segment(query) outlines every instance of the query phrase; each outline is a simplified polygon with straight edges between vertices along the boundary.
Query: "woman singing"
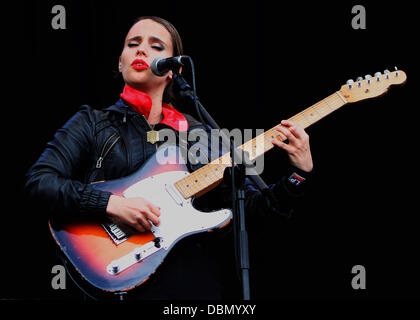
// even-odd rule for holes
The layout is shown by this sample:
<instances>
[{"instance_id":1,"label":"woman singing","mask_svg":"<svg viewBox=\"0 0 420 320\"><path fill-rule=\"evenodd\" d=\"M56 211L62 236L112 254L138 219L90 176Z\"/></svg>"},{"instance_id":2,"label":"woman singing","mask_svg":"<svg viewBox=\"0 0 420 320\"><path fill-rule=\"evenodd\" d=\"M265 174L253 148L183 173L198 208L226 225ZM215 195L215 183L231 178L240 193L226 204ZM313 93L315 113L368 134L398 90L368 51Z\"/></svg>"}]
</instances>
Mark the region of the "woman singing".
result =
<instances>
[{"instance_id":1,"label":"woman singing","mask_svg":"<svg viewBox=\"0 0 420 320\"><path fill-rule=\"evenodd\" d=\"M208 128L190 116L177 111L172 84L172 71L162 78L153 74L150 67L155 58L183 55L182 40L172 24L162 18L147 16L138 18L126 36L118 64L125 85L117 103L105 109L99 111L85 105L59 130L27 174L26 189L30 199L35 201L52 217L66 218L73 217L100 218L109 217L121 224L130 226L141 233L159 225L161 212L158 203L152 203L146 198L126 198L93 188L91 182L116 179L127 176L139 169L154 154L161 143L149 140L146 132L167 129L176 132L200 128L208 132ZM160 273L132 292L136 298L153 299L215 299L240 297L240 293L232 291L235 274L227 274L231 267L232 253L228 245L222 245L216 234L188 239L179 243L167 257ZM290 161L290 172L269 187L269 191L263 195L247 179L246 186L246 214L249 218L281 213L288 214L294 203L302 194L304 185L290 178L294 173L306 181L313 167L308 136L302 128L289 121L283 121L278 130L288 138L287 144L276 139L271 142L288 153ZM230 182L223 182L218 187L199 199L197 204L204 212L216 207L231 207ZM188 167L192 171L203 165L189 163ZM224 243L232 242L225 238Z\"/></svg>"}]
</instances>

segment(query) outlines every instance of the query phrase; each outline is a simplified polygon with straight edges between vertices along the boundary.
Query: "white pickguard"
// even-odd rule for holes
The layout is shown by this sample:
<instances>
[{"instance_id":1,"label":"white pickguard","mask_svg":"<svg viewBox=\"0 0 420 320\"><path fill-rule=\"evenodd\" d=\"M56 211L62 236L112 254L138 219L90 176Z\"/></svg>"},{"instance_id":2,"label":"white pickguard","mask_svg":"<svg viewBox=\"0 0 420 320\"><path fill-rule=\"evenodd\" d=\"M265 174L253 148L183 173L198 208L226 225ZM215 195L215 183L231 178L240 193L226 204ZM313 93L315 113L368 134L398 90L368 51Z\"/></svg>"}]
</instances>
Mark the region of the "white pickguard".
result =
<instances>
[{"instance_id":1,"label":"white pickguard","mask_svg":"<svg viewBox=\"0 0 420 320\"><path fill-rule=\"evenodd\" d=\"M157 237L161 237L163 241L163 248L168 249L175 243L185 236L221 227L232 218L231 210L225 209L207 213L195 209L192 205L191 199L185 200L173 184L190 173L183 171L169 171L149 177L129 187L123 194L125 198L141 197L149 201L156 206L161 207L160 225L152 227L152 233Z\"/></svg>"}]
</instances>

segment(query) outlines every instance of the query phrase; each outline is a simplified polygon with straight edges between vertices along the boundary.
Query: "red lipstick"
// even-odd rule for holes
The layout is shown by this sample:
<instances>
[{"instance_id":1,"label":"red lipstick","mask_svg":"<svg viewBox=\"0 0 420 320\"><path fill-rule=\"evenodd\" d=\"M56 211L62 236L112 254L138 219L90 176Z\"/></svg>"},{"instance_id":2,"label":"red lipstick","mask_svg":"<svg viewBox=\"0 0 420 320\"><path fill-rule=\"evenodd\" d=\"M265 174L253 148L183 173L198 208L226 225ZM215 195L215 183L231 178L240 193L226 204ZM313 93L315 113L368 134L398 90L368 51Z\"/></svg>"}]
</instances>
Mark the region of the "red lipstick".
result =
<instances>
[{"instance_id":1,"label":"red lipstick","mask_svg":"<svg viewBox=\"0 0 420 320\"><path fill-rule=\"evenodd\" d=\"M140 59L136 59L132 62L131 66L135 69L138 70L142 70L150 68L149 67L149 66L144 60Z\"/></svg>"}]
</instances>

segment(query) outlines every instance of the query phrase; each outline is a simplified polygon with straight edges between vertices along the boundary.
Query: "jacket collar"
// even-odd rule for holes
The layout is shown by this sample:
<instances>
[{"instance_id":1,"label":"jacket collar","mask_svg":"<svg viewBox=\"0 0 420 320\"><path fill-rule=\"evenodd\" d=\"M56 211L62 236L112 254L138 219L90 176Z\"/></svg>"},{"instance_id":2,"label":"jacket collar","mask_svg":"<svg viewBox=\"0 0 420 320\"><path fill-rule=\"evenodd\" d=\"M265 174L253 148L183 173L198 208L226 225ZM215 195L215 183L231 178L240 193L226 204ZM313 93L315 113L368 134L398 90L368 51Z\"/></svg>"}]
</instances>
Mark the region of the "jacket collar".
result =
<instances>
[{"instance_id":1,"label":"jacket collar","mask_svg":"<svg viewBox=\"0 0 420 320\"><path fill-rule=\"evenodd\" d=\"M127 106L121 98L113 105L102 110L107 111L111 111L116 112L122 114L136 114L136 112L131 108Z\"/></svg>"},{"instance_id":2,"label":"jacket collar","mask_svg":"<svg viewBox=\"0 0 420 320\"><path fill-rule=\"evenodd\" d=\"M184 115L168 105L166 105L171 112L164 112L164 119L159 123L165 124L171 127L177 131L187 131L189 127L188 122ZM126 119L129 115L131 117L139 114L121 98L115 103L115 104L109 107L104 109L104 111L110 111L122 114ZM172 112L173 109L176 112Z\"/></svg>"}]
</instances>

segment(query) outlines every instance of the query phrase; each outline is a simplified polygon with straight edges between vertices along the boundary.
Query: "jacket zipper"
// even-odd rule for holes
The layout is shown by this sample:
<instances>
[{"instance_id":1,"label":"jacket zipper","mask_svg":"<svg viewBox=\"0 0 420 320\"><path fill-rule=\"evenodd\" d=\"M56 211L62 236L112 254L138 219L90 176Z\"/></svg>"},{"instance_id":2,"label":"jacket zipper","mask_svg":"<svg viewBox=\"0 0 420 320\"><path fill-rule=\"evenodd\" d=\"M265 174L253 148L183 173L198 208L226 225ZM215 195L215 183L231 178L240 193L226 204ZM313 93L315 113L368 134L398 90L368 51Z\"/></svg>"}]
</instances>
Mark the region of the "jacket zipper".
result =
<instances>
[{"instance_id":1,"label":"jacket zipper","mask_svg":"<svg viewBox=\"0 0 420 320\"><path fill-rule=\"evenodd\" d=\"M98 168L98 169L102 167L102 163L105 158L110 151L120 138L120 136L118 136L106 150L105 152L105 149L109 142L113 137L117 135L117 133L114 133L108 138L104 144L102 149L101 154L98 159L96 163L96 168Z\"/></svg>"}]
</instances>

